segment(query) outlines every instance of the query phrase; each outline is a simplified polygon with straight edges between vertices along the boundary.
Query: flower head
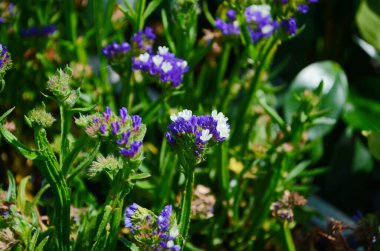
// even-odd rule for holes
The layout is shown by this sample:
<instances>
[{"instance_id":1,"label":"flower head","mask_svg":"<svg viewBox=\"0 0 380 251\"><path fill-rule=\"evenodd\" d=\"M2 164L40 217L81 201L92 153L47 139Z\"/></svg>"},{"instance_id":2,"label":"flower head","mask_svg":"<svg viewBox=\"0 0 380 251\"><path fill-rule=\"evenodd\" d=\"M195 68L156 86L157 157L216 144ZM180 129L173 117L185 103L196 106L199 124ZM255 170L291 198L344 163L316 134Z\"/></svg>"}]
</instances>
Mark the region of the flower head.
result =
<instances>
[{"instance_id":1,"label":"flower head","mask_svg":"<svg viewBox=\"0 0 380 251\"><path fill-rule=\"evenodd\" d=\"M198 162L204 157L206 148L216 143L224 141L229 137L230 129L227 118L220 112L219 114L215 109L211 115L206 115L196 116L192 114L192 111L188 110L184 110L176 114L172 114L170 117L173 122L168 126L168 130L166 134L166 138L173 148L191 158L195 158Z\"/></svg>"},{"instance_id":2,"label":"flower head","mask_svg":"<svg viewBox=\"0 0 380 251\"><path fill-rule=\"evenodd\" d=\"M102 50L103 55L109 59L113 59L119 57L121 57L126 54L130 51L130 47L129 43L125 42L120 43L114 42L110 44L105 46Z\"/></svg>"},{"instance_id":3,"label":"flower head","mask_svg":"<svg viewBox=\"0 0 380 251\"><path fill-rule=\"evenodd\" d=\"M252 5L247 7L244 14L246 21L248 25L248 29L251 36L251 38L254 43L260 40L270 36L278 29L279 25L277 21L272 19L271 12L271 7L268 5Z\"/></svg>"},{"instance_id":4,"label":"flower head","mask_svg":"<svg viewBox=\"0 0 380 251\"><path fill-rule=\"evenodd\" d=\"M20 30L22 36L25 37L47 37L53 35L57 30L56 26L54 25L45 25L40 28L35 27L37 26L32 26L28 28L22 29Z\"/></svg>"},{"instance_id":5,"label":"flower head","mask_svg":"<svg viewBox=\"0 0 380 251\"><path fill-rule=\"evenodd\" d=\"M7 51L7 47L1 44L0 43L0 78L2 74L1 73L3 73L9 69L11 68L12 63L11 61L9 52Z\"/></svg>"},{"instance_id":6,"label":"flower head","mask_svg":"<svg viewBox=\"0 0 380 251\"><path fill-rule=\"evenodd\" d=\"M132 58L132 68L134 71L139 70L146 72L153 76L157 77L160 82L165 83L171 83L175 88L182 82L183 78L183 74L187 72L189 69L185 60L181 59L175 57L174 54L170 53L167 47L158 47L158 54L153 54L145 53L141 54L137 57Z\"/></svg>"},{"instance_id":7,"label":"flower head","mask_svg":"<svg viewBox=\"0 0 380 251\"><path fill-rule=\"evenodd\" d=\"M215 27L220 30L221 30L224 35L239 35L240 33L240 26L237 20L236 19L236 14L235 10L229 9L226 14L228 21L223 21L222 19L218 18L215 20Z\"/></svg>"},{"instance_id":8,"label":"flower head","mask_svg":"<svg viewBox=\"0 0 380 251\"><path fill-rule=\"evenodd\" d=\"M137 33L133 35L132 41L132 45L137 47L141 52L145 52L152 53L153 48L153 44L156 38L156 36L154 33L152 28L151 27L147 27L142 31L138 31Z\"/></svg>"}]
</instances>

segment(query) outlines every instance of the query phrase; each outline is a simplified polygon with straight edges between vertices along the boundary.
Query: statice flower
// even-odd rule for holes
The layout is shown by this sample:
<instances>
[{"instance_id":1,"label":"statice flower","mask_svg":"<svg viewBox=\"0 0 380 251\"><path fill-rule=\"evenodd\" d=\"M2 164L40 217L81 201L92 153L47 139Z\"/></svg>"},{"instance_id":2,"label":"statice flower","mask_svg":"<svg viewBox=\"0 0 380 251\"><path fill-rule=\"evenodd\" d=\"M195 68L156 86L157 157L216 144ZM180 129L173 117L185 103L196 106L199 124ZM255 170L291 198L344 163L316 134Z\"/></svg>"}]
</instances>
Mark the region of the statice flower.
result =
<instances>
[{"instance_id":1,"label":"statice flower","mask_svg":"<svg viewBox=\"0 0 380 251\"><path fill-rule=\"evenodd\" d=\"M268 5L252 5L247 7L244 14L246 21L248 25L248 29L252 40L254 43L260 40L270 36L279 28L279 23L275 20L272 19L271 12L271 7Z\"/></svg>"},{"instance_id":2,"label":"statice flower","mask_svg":"<svg viewBox=\"0 0 380 251\"><path fill-rule=\"evenodd\" d=\"M309 6L306 4L298 4L297 6L297 10L302 13L304 14L308 13L309 9Z\"/></svg>"},{"instance_id":3,"label":"statice flower","mask_svg":"<svg viewBox=\"0 0 380 251\"><path fill-rule=\"evenodd\" d=\"M236 19L236 12L232 9L227 11L226 15L228 19L228 21L223 21L222 19L218 18L215 20L215 27L220 30L221 30L224 35L239 35L240 33L240 26L237 20Z\"/></svg>"},{"instance_id":4,"label":"statice flower","mask_svg":"<svg viewBox=\"0 0 380 251\"><path fill-rule=\"evenodd\" d=\"M152 28L151 27L147 27L142 31L138 31L137 33L133 35L132 40L133 41L132 45L137 47L141 52L145 52L152 53L153 45L156 38L156 36L154 33Z\"/></svg>"},{"instance_id":5,"label":"statice flower","mask_svg":"<svg viewBox=\"0 0 380 251\"><path fill-rule=\"evenodd\" d=\"M0 24L5 23L14 16L15 16L16 12L15 9L15 5L12 3L8 1L4 1L4 0L0 2Z\"/></svg>"},{"instance_id":6,"label":"statice flower","mask_svg":"<svg viewBox=\"0 0 380 251\"><path fill-rule=\"evenodd\" d=\"M192 114L192 111L188 110L183 110L177 114L173 114L170 116L172 123L168 126L168 130L166 133L166 137L171 146L180 154L184 155L188 158L194 159L198 162L204 158L207 148L219 142L222 142L229 138L230 130L230 125L227 123L228 119L220 112L219 114L215 109L211 115L206 115L196 116Z\"/></svg>"},{"instance_id":7,"label":"statice flower","mask_svg":"<svg viewBox=\"0 0 380 251\"><path fill-rule=\"evenodd\" d=\"M113 59L117 57L121 57L126 54L130 51L130 47L129 43L125 42L120 43L114 42L110 44L105 46L102 50L103 55L109 59Z\"/></svg>"},{"instance_id":8,"label":"statice flower","mask_svg":"<svg viewBox=\"0 0 380 251\"><path fill-rule=\"evenodd\" d=\"M180 247L177 243L179 242L178 238L179 232L173 212L172 205L167 205L157 217L153 212L141 207L138 204L134 203L126 209L124 222L125 226L133 235L134 239L138 242L138 246L143 250L150 250L165 251L163 250L179 251Z\"/></svg>"},{"instance_id":9,"label":"statice flower","mask_svg":"<svg viewBox=\"0 0 380 251\"><path fill-rule=\"evenodd\" d=\"M272 216L273 216L281 220L291 221L292 220L294 215L293 210L294 207L298 206L302 206L306 204L307 202L305 198L301 195L295 192L291 192L287 190L285 190L283 195L281 199L279 201L272 203L271 207L270 208L272 212Z\"/></svg>"},{"instance_id":10,"label":"statice flower","mask_svg":"<svg viewBox=\"0 0 380 251\"><path fill-rule=\"evenodd\" d=\"M24 29L21 29L21 35L25 37L47 37L53 35L56 31L57 29L55 25L46 25L39 28L38 28L34 26Z\"/></svg>"},{"instance_id":11,"label":"statice flower","mask_svg":"<svg viewBox=\"0 0 380 251\"><path fill-rule=\"evenodd\" d=\"M105 140L111 141L113 146L118 150L118 153L128 159L135 159L141 157L142 153L142 143L146 130L146 126L140 122L143 120L137 115L130 116L126 108L124 107L119 110L119 115L115 114L109 107L106 107L106 111L101 114L99 113L86 118L81 118L77 124L86 127L86 131L90 136L99 137Z\"/></svg>"},{"instance_id":12,"label":"statice flower","mask_svg":"<svg viewBox=\"0 0 380 251\"><path fill-rule=\"evenodd\" d=\"M297 28L297 24L295 18L291 17L288 19L286 19L282 20L282 25L286 32L290 34L291 36L295 36L296 34Z\"/></svg>"},{"instance_id":13,"label":"statice flower","mask_svg":"<svg viewBox=\"0 0 380 251\"><path fill-rule=\"evenodd\" d=\"M10 55L7 50L7 47L1 44L0 43L0 78L2 74L1 73L3 73L11 67L12 63L10 57Z\"/></svg>"},{"instance_id":14,"label":"statice flower","mask_svg":"<svg viewBox=\"0 0 380 251\"><path fill-rule=\"evenodd\" d=\"M162 46L158 48L158 52L155 54L151 54L147 53L141 54L137 57L132 58L132 68L134 71L139 70L146 72L153 76L157 77L160 82L164 83L171 83L172 87L177 87L181 83L183 79L183 74L187 72L190 69L187 65L187 61L175 57L174 54L170 53L167 47Z\"/></svg>"}]
</instances>

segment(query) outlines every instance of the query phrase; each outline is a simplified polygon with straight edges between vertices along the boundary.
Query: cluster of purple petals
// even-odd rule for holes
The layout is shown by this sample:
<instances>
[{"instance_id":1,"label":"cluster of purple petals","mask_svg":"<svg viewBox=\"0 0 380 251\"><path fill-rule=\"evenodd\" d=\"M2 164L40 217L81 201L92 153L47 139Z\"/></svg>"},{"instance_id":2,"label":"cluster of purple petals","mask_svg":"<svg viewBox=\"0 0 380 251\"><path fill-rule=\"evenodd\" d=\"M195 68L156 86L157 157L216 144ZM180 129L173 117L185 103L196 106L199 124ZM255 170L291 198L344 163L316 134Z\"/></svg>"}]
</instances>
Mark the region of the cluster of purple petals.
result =
<instances>
[{"instance_id":1,"label":"cluster of purple petals","mask_svg":"<svg viewBox=\"0 0 380 251\"><path fill-rule=\"evenodd\" d=\"M271 36L278 29L280 25L278 21L272 19L270 12L269 6L263 6L253 5L246 8L245 13L245 18L248 25L248 29L252 40L254 43L264 38Z\"/></svg>"},{"instance_id":2,"label":"cluster of purple petals","mask_svg":"<svg viewBox=\"0 0 380 251\"><path fill-rule=\"evenodd\" d=\"M290 35L295 36L296 34L297 28L297 24L295 18L291 17L288 19L286 19L282 20L282 25L286 32L288 32Z\"/></svg>"},{"instance_id":3,"label":"cluster of purple petals","mask_svg":"<svg viewBox=\"0 0 380 251\"><path fill-rule=\"evenodd\" d=\"M125 157L131 158L135 157L140 150L142 145L142 141L133 140L133 136L138 134L141 127L142 118L137 115L128 116L128 110L123 106L119 111L119 116L113 116L113 113L110 107L106 107L106 111L102 113L102 117L94 117L93 122L98 129L99 133L102 135L112 134L116 139L116 144L121 148L119 153ZM132 123L132 128L125 126L127 119L130 119Z\"/></svg>"},{"instance_id":4,"label":"cluster of purple petals","mask_svg":"<svg viewBox=\"0 0 380 251\"><path fill-rule=\"evenodd\" d=\"M44 37L52 35L57 29L55 25L48 25L44 26L40 27L42 28L38 28L34 26L31 27L26 29L21 29L21 35L25 37L33 37L40 36Z\"/></svg>"},{"instance_id":5,"label":"cluster of purple petals","mask_svg":"<svg viewBox=\"0 0 380 251\"><path fill-rule=\"evenodd\" d=\"M9 65L10 59L10 55L7 51L7 47L5 46L0 44L0 70L2 70L8 63Z\"/></svg>"},{"instance_id":6,"label":"cluster of purple petals","mask_svg":"<svg viewBox=\"0 0 380 251\"><path fill-rule=\"evenodd\" d=\"M132 41L136 43L139 49L152 53L152 46L156 38L156 36L154 33L152 28L150 27L146 27L143 31L139 31L135 34L133 36Z\"/></svg>"},{"instance_id":7,"label":"cluster of purple petals","mask_svg":"<svg viewBox=\"0 0 380 251\"><path fill-rule=\"evenodd\" d=\"M126 42L124 42L120 43L114 42L110 44L105 46L102 50L103 55L109 59L111 59L115 57L120 55L127 54L130 50L130 45Z\"/></svg>"},{"instance_id":8,"label":"cluster of purple petals","mask_svg":"<svg viewBox=\"0 0 380 251\"><path fill-rule=\"evenodd\" d=\"M5 6L0 6L0 24L5 23L6 23L9 16L14 16L15 14L15 5L13 3L9 3L7 7L7 3L5 1Z\"/></svg>"},{"instance_id":9,"label":"cluster of purple petals","mask_svg":"<svg viewBox=\"0 0 380 251\"><path fill-rule=\"evenodd\" d=\"M231 9L227 11L227 17L229 22L223 21L222 19L218 18L215 20L215 27L220 30L221 30L224 35L239 35L240 33L240 27L238 22L236 22L236 12L233 10Z\"/></svg>"},{"instance_id":10,"label":"cluster of purple petals","mask_svg":"<svg viewBox=\"0 0 380 251\"><path fill-rule=\"evenodd\" d=\"M185 60L181 59L175 57L174 54L170 53L166 47L159 47L159 53L155 54L144 53L137 57L132 58L132 68L134 71L139 70L146 72L153 76L157 76L161 82L166 83L171 83L175 88L182 82L183 78L183 74L187 72L189 69Z\"/></svg>"},{"instance_id":11,"label":"cluster of purple petals","mask_svg":"<svg viewBox=\"0 0 380 251\"><path fill-rule=\"evenodd\" d=\"M220 142L224 141L226 138L221 137L217 129L218 122L210 115L203 115L199 116L192 116L189 120L179 117L168 126L168 130L166 133L166 137L169 143L173 146L177 146L177 142L186 135L193 135L195 138L194 147L194 152L197 157L201 155L205 148L208 142L201 139L203 129L204 130L208 130L212 137L215 141Z\"/></svg>"},{"instance_id":12,"label":"cluster of purple petals","mask_svg":"<svg viewBox=\"0 0 380 251\"><path fill-rule=\"evenodd\" d=\"M181 246L174 244L178 236L178 233L174 235L170 232L171 228L171 224L172 206L170 205L165 206L165 207L157 218L155 224L152 221L152 216L148 214L141 216L144 219L140 219L136 222L132 221L140 216L134 217L134 215L139 208L139 204L134 203L128 207L127 207L124 221L125 227L129 229L131 233L137 236L141 235L145 238L149 238L150 246L151 249L157 251L179 251Z\"/></svg>"}]
</instances>

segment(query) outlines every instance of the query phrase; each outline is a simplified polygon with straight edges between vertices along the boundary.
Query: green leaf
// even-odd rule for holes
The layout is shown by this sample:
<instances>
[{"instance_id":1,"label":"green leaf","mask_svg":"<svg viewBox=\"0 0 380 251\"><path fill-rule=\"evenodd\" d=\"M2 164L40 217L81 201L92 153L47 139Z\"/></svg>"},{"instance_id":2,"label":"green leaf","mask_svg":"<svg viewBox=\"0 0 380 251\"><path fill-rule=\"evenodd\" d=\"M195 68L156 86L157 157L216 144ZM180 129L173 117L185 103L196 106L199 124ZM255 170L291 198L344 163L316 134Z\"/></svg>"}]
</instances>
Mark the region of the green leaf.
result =
<instances>
[{"instance_id":1,"label":"green leaf","mask_svg":"<svg viewBox=\"0 0 380 251\"><path fill-rule=\"evenodd\" d=\"M125 238L121 237L119 239L120 243L121 242L128 248L132 251L138 251L140 250L136 245Z\"/></svg>"},{"instance_id":2,"label":"green leaf","mask_svg":"<svg viewBox=\"0 0 380 251\"><path fill-rule=\"evenodd\" d=\"M321 81L323 81L323 89L319 109L322 110L327 109L328 111L325 115L330 123L327 123L316 125L309 130L308 134L309 138L313 139L324 136L326 134L331 130L334 125L332 121L338 118L346 101L348 90L348 83L346 75L340 65L332 61L322 61L320 62L314 63L308 66L301 71L292 82L289 90L285 99L284 110L286 121L290 123L293 113L297 111L299 104L296 98L296 94L308 90L315 91L320 85ZM324 119L325 123L327 120Z\"/></svg>"},{"instance_id":3,"label":"green leaf","mask_svg":"<svg viewBox=\"0 0 380 251\"><path fill-rule=\"evenodd\" d=\"M149 3L144 12L143 19L146 20L154 11L157 7L161 4L162 0L153 0L153 1Z\"/></svg>"},{"instance_id":4,"label":"green leaf","mask_svg":"<svg viewBox=\"0 0 380 251\"><path fill-rule=\"evenodd\" d=\"M7 172L9 184L7 192L6 200L8 203L15 202L16 200L16 184L15 179L12 173L8 170Z\"/></svg>"},{"instance_id":5,"label":"green leaf","mask_svg":"<svg viewBox=\"0 0 380 251\"><path fill-rule=\"evenodd\" d=\"M21 181L18 187L17 200L17 205L18 209L22 212L25 212L26 198L26 186L30 178L30 176L25 176Z\"/></svg>"},{"instance_id":6,"label":"green leaf","mask_svg":"<svg viewBox=\"0 0 380 251\"><path fill-rule=\"evenodd\" d=\"M373 156L375 158L379 161L380 161L380 133L378 132L372 132L368 137L368 147L370 152Z\"/></svg>"},{"instance_id":7,"label":"green leaf","mask_svg":"<svg viewBox=\"0 0 380 251\"><path fill-rule=\"evenodd\" d=\"M311 162L311 161L306 160L308 161L304 161L298 164L295 168L291 170L285 179L286 182L291 180L297 177L309 166L310 166Z\"/></svg>"},{"instance_id":8,"label":"green leaf","mask_svg":"<svg viewBox=\"0 0 380 251\"><path fill-rule=\"evenodd\" d=\"M355 142L355 148L353 161L352 166L353 171L356 172L362 172L369 173L373 170L374 164L373 159L369 151L362 142L358 139L356 139Z\"/></svg>"},{"instance_id":9,"label":"green leaf","mask_svg":"<svg viewBox=\"0 0 380 251\"><path fill-rule=\"evenodd\" d=\"M4 128L5 127L0 126L0 133L4 138L7 142L17 149L25 158L32 160L36 159L39 157L38 153L30 149L19 141L14 135Z\"/></svg>"},{"instance_id":10,"label":"green leaf","mask_svg":"<svg viewBox=\"0 0 380 251\"><path fill-rule=\"evenodd\" d=\"M368 1L362 0L358 10L356 14L356 22L360 33L365 40L372 45L378 50L380 50L380 34L379 30L380 24L380 7L378 7L378 2L377 4L373 1L368 0Z\"/></svg>"},{"instance_id":11,"label":"green leaf","mask_svg":"<svg viewBox=\"0 0 380 251\"><path fill-rule=\"evenodd\" d=\"M6 118L15 108L16 107L14 107L10 109L4 113L4 114L0 116L0 123L4 123L3 122Z\"/></svg>"},{"instance_id":12,"label":"green leaf","mask_svg":"<svg viewBox=\"0 0 380 251\"><path fill-rule=\"evenodd\" d=\"M352 127L359 130L367 130L380 132L380 102L366 98L360 96L353 92L351 92L347 103L344 108L343 117L344 121Z\"/></svg>"},{"instance_id":13,"label":"green leaf","mask_svg":"<svg viewBox=\"0 0 380 251\"><path fill-rule=\"evenodd\" d=\"M151 176L151 174L149 173L140 173L138 174L134 174L129 177L129 180L139 180L147 178Z\"/></svg>"},{"instance_id":14,"label":"green leaf","mask_svg":"<svg viewBox=\"0 0 380 251\"><path fill-rule=\"evenodd\" d=\"M49 238L49 236L47 236L43 239L42 239L36 248L35 251L42 251L44 250L44 246L45 246Z\"/></svg>"},{"instance_id":15,"label":"green leaf","mask_svg":"<svg viewBox=\"0 0 380 251\"><path fill-rule=\"evenodd\" d=\"M71 108L70 111L71 112L73 113L84 112L92 111L97 105L95 105L97 104L93 105L89 107L75 108Z\"/></svg>"}]
</instances>

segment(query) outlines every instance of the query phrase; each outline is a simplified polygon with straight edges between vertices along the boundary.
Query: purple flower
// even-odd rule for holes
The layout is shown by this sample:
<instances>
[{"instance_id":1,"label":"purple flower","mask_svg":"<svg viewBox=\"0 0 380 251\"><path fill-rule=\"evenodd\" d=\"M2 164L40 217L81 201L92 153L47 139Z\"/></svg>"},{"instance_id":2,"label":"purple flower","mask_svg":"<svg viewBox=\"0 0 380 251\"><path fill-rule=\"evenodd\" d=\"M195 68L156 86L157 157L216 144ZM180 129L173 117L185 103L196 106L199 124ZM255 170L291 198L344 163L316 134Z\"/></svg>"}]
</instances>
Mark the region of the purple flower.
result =
<instances>
[{"instance_id":1,"label":"purple flower","mask_svg":"<svg viewBox=\"0 0 380 251\"><path fill-rule=\"evenodd\" d=\"M165 206L165 207L160 214L157 219L157 223L159 231L164 232L165 232L169 229L170 225L170 219L172 212L172 206L170 205Z\"/></svg>"},{"instance_id":2,"label":"purple flower","mask_svg":"<svg viewBox=\"0 0 380 251\"><path fill-rule=\"evenodd\" d=\"M309 0L309 3L318 3L318 0Z\"/></svg>"},{"instance_id":3,"label":"purple flower","mask_svg":"<svg viewBox=\"0 0 380 251\"><path fill-rule=\"evenodd\" d=\"M297 4L297 10L302 13L304 14L308 13L309 9L309 6L306 4Z\"/></svg>"},{"instance_id":4,"label":"purple flower","mask_svg":"<svg viewBox=\"0 0 380 251\"><path fill-rule=\"evenodd\" d=\"M288 19L282 20L282 25L287 32L291 35L294 36L296 35L297 27L296 20L292 17L291 17Z\"/></svg>"},{"instance_id":5,"label":"purple flower","mask_svg":"<svg viewBox=\"0 0 380 251\"><path fill-rule=\"evenodd\" d=\"M237 22L229 23L226 22L219 18L218 17L215 21L215 27L220 30L221 30L224 35L239 35L240 33L240 27L238 23Z\"/></svg>"},{"instance_id":6,"label":"purple flower","mask_svg":"<svg viewBox=\"0 0 380 251\"><path fill-rule=\"evenodd\" d=\"M106 112L103 112L103 116L107 123L109 121L112 115L112 109L111 111L110 107L107 106L106 108Z\"/></svg>"},{"instance_id":7,"label":"purple flower","mask_svg":"<svg viewBox=\"0 0 380 251\"><path fill-rule=\"evenodd\" d=\"M44 25L46 26L42 26L39 30L37 27L33 26L30 27L26 29L21 29L21 35L25 37L35 37L39 36L46 37L51 35L54 34L57 29L55 25Z\"/></svg>"},{"instance_id":8,"label":"purple flower","mask_svg":"<svg viewBox=\"0 0 380 251\"><path fill-rule=\"evenodd\" d=\"M1 44L0 45L0 71L5 69L6 70L10 64L10 55L7 50L7 47Z\"/></svg>"},{"instance_id":9,"label":"purple flower","mask_svg":"<svg viewBox=\"0 0 380 251\"><path fill-rule=\"evenodd\" d=\"M146 72L153 76L157 76L160 81L164 83L171 83L175 88L182 82L183 78L183 74L187 72L189 69L186 61L175 57L172 53L169 52L167 47L159 47L157 55L146 53L142 54L137 57L132 58L132 68L134 71L139 70Z\"/></svg>"},{"instance_id":10,"label":"purple flower","mask_svg":"<svg viewBox=\"0 0 380 251\"><path fill-rule=\"evenodd\" d=\"M247 7L244 14L245 14L246 21L248 25L248 29L251 36L251 38L254 43L262 39L270 36L278 29L280 25L277 21L272 19L270 11L271 10L269 5L252 5Z\"/></svg>"},{"instance_id":11,"label":"purple flower","mask_svg":"<svg viewBox=\"0 0 380 251\"><path fill-rule=\"evenodd\" d=\"M102 123L99 128L100 133L105 134L107 133L107 128L106 124Z\"/></svg>"},{"instance_id":12,"label":"purple flower","mask_svg":"<svg viewBox=\"0 0 380 251\"><path fill-rule=\"evenodd\" d=\"M228 10L226 14L227 18L231 21L235 21L236 19L236 14L235 10L229 9L231 10Z\"/></svg>"},{"instance_id":13,"label":"purple flower","mask_svg":"<svg viewBox=\"0 0 380 251\"><path fill-rule=\"evenodd\" d=\"M112 133L115 135L117 135L120 130L120 126L118 121L114 122L112 122L111 125L112 129Z\"/></svg>"},{"instance_id":14,"label":"purple flower","mask_svg":"<svg viewBox=\"0 0 380 251\"><path fill-rule=\"evenodd\" d=\"M133 204L129 206L126 210L126 212L124 220L124 224L127 229L128 227L133 234L135 231L133 227L132 221L132 217L134 213L135 213L139 206L138 204L134 203Z\"/></svg>"},{"instance_id":15,"label":"purple flower","mask_svg":"<svg viewBox=\"0 0 380 251\"><path fill-rule=\"evenodd\" d=\"M142 50L151 53L152 51L152 46L156 37L151 27L146 27L145 30L141 31L139 31L135 34L133 36L132 41L137 44L137 47Z\"/></svg>"},{"instance_id":16,"label":"purple flower","mask_svg":"<svg viewBox=\"0 0 380 251\"><path fill-rule=\"evenodd\" d=\"M140 130L141 123L142 119L141 117L137 115L134 115L130 118L132 118L132 122L133 130L136 131Z\"/></svg>"},{"instance_id":17,"label":"purple flower","mask_svg":"<svg viewBox=\"0 0 380 251\"><path fill-rule=\"evenodd\" d=\"M126 42L119 43L113 42L113 43L106 46L102 49L102 51L103 55L109 59L113 59L115 57L121 56L127 54L130 50L130 45Z\"/></svg>"},{"instance_id":18,"label":"purple flower","mask_svg":"<svg viewBox=\"0 0 380 251\"><path fill-rule=\"evenodd\" d=\"M129 149L125 148L123 148L118 152L121 154L125 157L129 157L132 158L136 156L136 155L139 151L142 145L142 142L136 141L135 141L131 143Z\"/></svg>"},{"instance_id":19,"label":"purple flower","mask_svg":"<svg viewBox=\"0 0 380 251\"><path fill-rule=\"evenodd\" d=\"M128 117L128 112L127 108L123 107L119 110L121 121L121 122L123 125Z\"/></svg>"},{"instance_id":20,"label":"purple flower","mask_svg":"<svg viewBox=\"0 0 380 251\"><path fill-rule=\"evenodd\" d=\"M121 139L118 139L117 142L118 145L125 145L123 144L127 145L129 142L130 137L131 133L130 129L129 131L128 129L127 131L122 133L121 136L122 136Z\"/></svg>"}]
</instances>

